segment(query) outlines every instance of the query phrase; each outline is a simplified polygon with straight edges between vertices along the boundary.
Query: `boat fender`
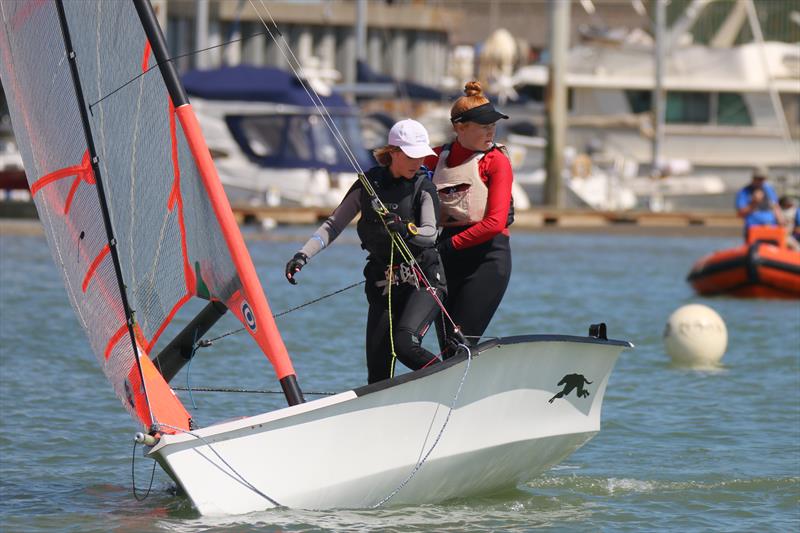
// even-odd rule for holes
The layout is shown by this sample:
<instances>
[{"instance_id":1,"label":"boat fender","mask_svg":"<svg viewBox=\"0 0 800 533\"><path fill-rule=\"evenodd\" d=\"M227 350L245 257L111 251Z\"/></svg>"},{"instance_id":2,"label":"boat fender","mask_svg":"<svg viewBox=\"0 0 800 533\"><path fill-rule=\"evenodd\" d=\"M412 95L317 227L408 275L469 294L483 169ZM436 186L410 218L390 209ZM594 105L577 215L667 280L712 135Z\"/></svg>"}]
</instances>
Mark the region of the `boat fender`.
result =
<instances>
[{"instance_id":1,"label":"boat fender","mask_svg":"<svg viewBox=\"0 0 800 533\"><path fill-rule=\"evenodd\" d=\"M608 339L607 334L607 328L605 323L600 323L598 324L591 324L589 328L589 337L597 338L599 339L606 340Z\"/></svg>"},{"instance_id":2,"label":"boat fender","mask_svg":"<svg viewBox=\"0 0 800 533\"><path fill-rule=\"evenodd\" d=\"M134 439L136 443L143 444L147 446L155 446L158 442L158 438L154 436L140 432L136 432Z\"/></svg>"}]
</instances>

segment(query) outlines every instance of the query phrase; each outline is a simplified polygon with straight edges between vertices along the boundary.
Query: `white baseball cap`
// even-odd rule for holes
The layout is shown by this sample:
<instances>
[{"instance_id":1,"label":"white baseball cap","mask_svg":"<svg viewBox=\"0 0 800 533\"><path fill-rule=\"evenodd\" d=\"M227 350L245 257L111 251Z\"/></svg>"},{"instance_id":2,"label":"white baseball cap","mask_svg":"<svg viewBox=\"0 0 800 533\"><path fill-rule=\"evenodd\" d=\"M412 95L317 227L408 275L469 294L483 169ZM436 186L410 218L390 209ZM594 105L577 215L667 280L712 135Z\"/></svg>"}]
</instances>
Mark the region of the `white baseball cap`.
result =
<instances>
[{"instance_id":1,"label":"white baseball cap","mask_svg":"<svg viewBox=\"0 0 800 533\"><path fill-rule=\"evenodd\" d=\"M407 156L414 159L436 154L431 148L428 134L423 125L416 121L411 119L406 119L400 121L393 125L388 134L388 144L399 147Z\"/></svg>"}]
</instances>

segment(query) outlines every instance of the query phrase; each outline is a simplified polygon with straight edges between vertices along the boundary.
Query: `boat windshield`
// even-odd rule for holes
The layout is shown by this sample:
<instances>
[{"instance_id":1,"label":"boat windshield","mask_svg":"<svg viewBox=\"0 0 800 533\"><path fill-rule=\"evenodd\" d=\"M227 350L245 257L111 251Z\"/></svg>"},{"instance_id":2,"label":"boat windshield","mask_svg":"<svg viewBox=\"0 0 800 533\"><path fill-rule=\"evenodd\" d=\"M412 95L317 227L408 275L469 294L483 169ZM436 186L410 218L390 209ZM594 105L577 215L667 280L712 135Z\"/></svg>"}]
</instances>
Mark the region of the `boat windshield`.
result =
<instances>
[{"instance_id":1,"label":"boat windshield","mask_svg":"<svg viewBox=\"0 0 800 533\"><path fill-rule=\"evenodd\" d=\"M323 168L333 171L355 171L342 148L321 117L317 115L305 114L285 115L228 116L226 120L235 138L245 152L252 158L264 166L287 168ZM372 165L369 155L363 144L359 127L359 121L357 115L331 115L336 128L340 133L363 170Z\"/></svg>"}]
</instances>

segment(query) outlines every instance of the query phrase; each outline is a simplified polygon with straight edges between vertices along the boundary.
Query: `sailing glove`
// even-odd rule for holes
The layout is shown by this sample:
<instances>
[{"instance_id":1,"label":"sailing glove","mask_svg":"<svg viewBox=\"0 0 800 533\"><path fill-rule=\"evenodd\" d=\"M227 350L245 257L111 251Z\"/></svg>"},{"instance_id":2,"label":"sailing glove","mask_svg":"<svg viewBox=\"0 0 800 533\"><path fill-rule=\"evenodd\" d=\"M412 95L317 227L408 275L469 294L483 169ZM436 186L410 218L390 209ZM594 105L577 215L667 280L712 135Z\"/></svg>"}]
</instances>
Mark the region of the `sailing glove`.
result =
<instances>
[{"instance_id":1,"label":"sailing glove","mask_svg":"<svg viewBox=\"0 0 800 533\"><path fill-rule=\"evenodd\" d=\"M400 237L406 240L413 236L411 229L413 228L413 224L405 222L400 216L395 213L389 213L383 217L388 229L393 232L397 233Z\"/></svg>"},{"instance_id":2,"label":"sailing glove","mask_svg":"<svg viewBox=\"0 0 800 533\"><path fill-rule=\"evenodd\" d=\"M294 277L308 262L308 257L303 252L297 252L290 261L286 264L285 273L287 280L292 284L296 286L297 282Z\"/></svg>"}]
</instances>

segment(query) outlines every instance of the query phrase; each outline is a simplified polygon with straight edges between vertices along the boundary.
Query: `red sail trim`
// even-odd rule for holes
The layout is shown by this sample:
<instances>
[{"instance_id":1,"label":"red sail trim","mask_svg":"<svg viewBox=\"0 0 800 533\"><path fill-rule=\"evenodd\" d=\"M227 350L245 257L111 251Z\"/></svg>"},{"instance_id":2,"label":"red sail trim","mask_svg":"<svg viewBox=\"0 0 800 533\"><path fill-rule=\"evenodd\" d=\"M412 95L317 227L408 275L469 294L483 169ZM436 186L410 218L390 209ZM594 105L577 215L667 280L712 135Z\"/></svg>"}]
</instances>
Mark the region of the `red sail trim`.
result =
<instances>
[{"instance_id":1,"label":"red sail trim","mask_svg":"<svg viewBox=\"0 0 800 533\"><path fill-rule=\"evenodd\" d=\"M128 333L128 327L126 323L115 333L114 333L107 344L106 348L104 352L105 359L108 360L112 351L114 347L120 340L124 335ZM135 371L136 365L131 366Z\"/></svg>"},{"instance_id":2,"label":"red sail trim","mask_svg":"<svg viewBox=\"0 0 800 533\"><path fill-rule=\"evenodd\" d=\"M176 112L194 159L237 272L242 283L244 295L239 307L231 309L241 320L247 310L251 312L250 320L244 319L247 329L270 360L279 379L295 374L292 363L274 320L250 256L224 191L198 122L190 104L185 104L177 108Z\"/></svg>"},{"instance_id":3,"label":"red sail trim","mask_svg":"<svg viewBox=\"0 0 800 533\"><path fill-rule=\"evenodd\" d=\"M168 209L172 210L177 203L178 213L178 220L181 239L181 250L183 262L183 267L187 290L190 295L196 294L196 283L195 274L190 264L186 239L186 233L184 217L183 201L180 190L180 171L178 151L178 145L176 129L175 109L172 100L168 96L169 104L169 114L171 145L172 149L171 153L173 166L174 182L168 203Z\"/></svg>"},{"instance_id":4,"label":"red sail trim","mask_svg":"<svg viewBox=\"0 0 800 533\"><path fill-rule=\"evenodd\" d=\"M142 61L142 71L143 73L147 71L149 67L148 68L149 63L149 59L151 52L151 46L149 40L145 39L145 44Z\"/></svg>"},{"instance_id":5,"label":"red sail trim","mask_svg":"<svg viewBox=\"0 0 800 533\"><path fill-rule=\"evenodd\" d=\"M101 250L91 264L84 278L82 285L82 291L85 293L92 278L95 272L104 258L110 251L110 247L107 243Z\"/></svg>"},{"instance_id":6,"label":"red sail trim","mask_svg":"<svg viewBox=\"0 0 800 533\"><path fill-rule=\"evenodd\" d=\"M69 212L70 208L74 196L81 181L84 181L88 184L95 184L95 178L90 163L88 149L84 155L81 164L84 170L78 173L71 187L66 200L64 210L66 216Z\"/></svg>"},{"instance_id":7,"label":"red sail trim","mask_svg":"<svg viewBox=\"0 0 800 533\"><path fill-rule=\"evenodd\" d=\"M187 293L175 304L156 332L151 340L147 343L145 351L149 353L158 340L160 336L172 320L181 307L192 298L192 294Z\"/></svg>"},{"instance_id":8,"label":"red sail trim","mask_svg":"<svg viewBox=\"0 0 800 533\"><path fill-rule=\"evenodd\" d=\"M76 176L80 178L88 172L92 177L86 179L87 183L94 183L94 180L89 162L89 155L87 150L84 155L80 164L60 169L42 176L30 186L32 196L44 187L54 182L70 176Z\"/></svg>"}]
</instances>

